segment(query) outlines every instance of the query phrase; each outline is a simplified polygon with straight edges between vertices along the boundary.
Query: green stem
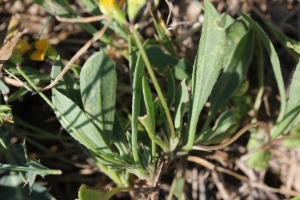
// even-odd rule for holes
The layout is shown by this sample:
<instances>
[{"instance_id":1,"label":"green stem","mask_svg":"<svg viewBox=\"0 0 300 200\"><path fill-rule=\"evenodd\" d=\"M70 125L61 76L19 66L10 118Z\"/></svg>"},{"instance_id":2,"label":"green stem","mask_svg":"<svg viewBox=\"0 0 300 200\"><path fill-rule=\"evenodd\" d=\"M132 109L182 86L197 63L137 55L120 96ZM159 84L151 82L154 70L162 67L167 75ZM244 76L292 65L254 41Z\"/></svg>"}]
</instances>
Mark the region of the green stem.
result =
<instances>
[{"instance_id":1,"label":"green stem","mask_svg":"<svg viewBox=\"0 0 300 200\"><path fill-rule=\"evenodd\" d=\"M137 45L143 58L145 65L152 81L159 98L165 111L167 120L169 125L169 128L171 132L171 140L174 140L175 138L175 134L174 127L170 112L164 97L162 92L155 75L153 70L152 69L150 62L143 47L139 37L134 27L132 26L131 25L130 29L133 35ZM171 150L173 150L172 148Z\"/></svg>"},{"instance_id":2,"label":"green stem","mask_svg":"<svg viewBox=\"0 0 300 200\"><path fill-rule=\"evenodd\" d=\"M257 45L256 52L257 59L258 71L258 80L259 88L255 102L253 107L254 107L255 114L254 119L257 120L258 115L258 111L261 105L263 93L264 91L264 79L263 62L264 64L263 55L262 46L260 41L256 38L256 47Z\"/></svg>"}]
</instances>

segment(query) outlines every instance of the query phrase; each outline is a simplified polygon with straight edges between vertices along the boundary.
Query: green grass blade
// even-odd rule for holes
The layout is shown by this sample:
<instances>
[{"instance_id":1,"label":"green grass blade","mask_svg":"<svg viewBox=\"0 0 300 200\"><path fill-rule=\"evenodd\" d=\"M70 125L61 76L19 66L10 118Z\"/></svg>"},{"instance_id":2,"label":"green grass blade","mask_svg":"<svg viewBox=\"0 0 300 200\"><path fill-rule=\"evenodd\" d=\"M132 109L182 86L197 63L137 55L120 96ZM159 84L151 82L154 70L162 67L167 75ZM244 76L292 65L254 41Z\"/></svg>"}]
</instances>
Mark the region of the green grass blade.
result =
<instances>
[{"instance_id":1,"label":"green grass blade","mask_svg":"<svg viewBox=\"0 0 300 200\"><path fill-rule=\"evenodd\" d=\"M279 91L281 102L280 108L280 112L277 118L276 122L280 122L283 118L285 114L286 110L286 102L285 89L279 61L277 54L273 45L266 34L256 22L255 22L249 17L245 14L241 12L240 13L249 23L258 36L261 40L265 47L270 57L270 59L273 69L277 83L277 84Z\"/></svg>"}]
</instances>

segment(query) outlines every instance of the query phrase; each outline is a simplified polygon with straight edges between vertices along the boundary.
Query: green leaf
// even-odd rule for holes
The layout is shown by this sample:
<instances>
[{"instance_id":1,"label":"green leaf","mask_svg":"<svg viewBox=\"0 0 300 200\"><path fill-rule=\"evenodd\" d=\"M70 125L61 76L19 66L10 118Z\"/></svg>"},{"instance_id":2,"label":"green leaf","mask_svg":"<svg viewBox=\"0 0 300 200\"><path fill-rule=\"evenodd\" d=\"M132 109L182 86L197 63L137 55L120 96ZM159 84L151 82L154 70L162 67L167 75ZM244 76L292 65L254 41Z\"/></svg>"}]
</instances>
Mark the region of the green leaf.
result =
<instances>
[{"instance_id":1,"label":"green leaf","mask_svg":"<svg viewBox=\"0 0 300 200\"><path fill-rule=\"evenodd\" d=\"M214 117L218 110L224 106L227 101L231 98L238 89L243 80L246 73L247 73L249 65L252 59L254 39L253 38L252 30L249 30L240 41L237 45L235 49L229 49L234 52L229 59L228 57L228 62L225 67L217 81L212 92L210 102L211 103L210 107L209 116ZM229 51L228 47L226 51ZM239 24L242 26L244 25ZM211 122L206 122L209 123Z\"/></svg>"},{"instance_id":2,"label":"green leaf","mask_svg":"<svg viewBox=\"0 0 300 200\"><path fill-rule=\"evenodd\" d=\"M175 82L173 74L170 68L168 66L167 77L167 104L170 110L170 108L171 108L175 98Z\"/></svg>"},{"instance_id":3,"label":"green leaf","mask_svg":"<svg viewBox=\"0 0 300 200\"><path fill-rule=\"evenodd\" d=\"M227 37L225 50L224 55L223 63L228 66L228 63L233 56L234 52L241 40L246 35L250 28L249 25L246 20L245 21L242 17L238 19L233 21L226 29L226 37Z\"/></svg>"},{"instance_id":4,"label":"green leaf","mask_svg":"<svg viewBox=\"0 0 300 200\"><path fill-rule=\"evenodd\" d=\"M159 98L156 98L154 101L154 106L155 120L156 124L160 125L164 123L166 119L166 117L164 109Z\"/></svg>"},{"instance_id":5,"label":"green leaf","mask_svg":"<svg viewBox=\"0 0 300 200\"><path fill-rule=\"evenodd\" d=\"M71 99L75 102L74 103L78 105L82 110L84 109L81 96L80 85L80 80L78 79L74 82L73 91L73 95Z\"/></svg>"},{"instance_id":6,"label":"green leaf","mask_svg":"<svg viewBox=\"0 0 300 200\"><path fill-rule=\"evenodd\" d=\"M58 91L66 96L71 99L72 99L73 95L73 91L74 81L69 72L66 72L63 76L57 83L55 86L55 87ZM52 67L51 76L51 77L53 80L60 74L64 67L64 65L61 60L60 57L61 56L58 56L55 61Z\"/></svg>"},{"instance_id":7,"label":"green leaf","mask_svg":"<svg viewBox=\"0 0 300 200\"><path fill-rule=\"evenodd\" d=\"M152 153L154 153L154 148L155 150L156 146L153 142L162 144L163 142L156 134L156 130L155 113L153 100L150 88L146 79L144 76L142 80L143 98L145 103L146 109L146 115L142 117L138 117L138 120L142 123L146 130L148 134L152 141Z\"/></svg>"},{"instance_id":8,"label":"green leaf","mask_svg":"<svg viewBox=\"0 0 300 200\"><path fill-rule=\"evenodd\" d=\"M225 41L225 29L219 26L218 22L223 20L219 16L216 10L213 6L209 1L205 0L206 6L201 38L196 60L195 61L193 69L191 99L189 109L189 114L187 126L189 128L188 133L184 138L183 143L185 150L190 150L193 145L199 117L201 111L207 99L210 94L219 74L220 70L222 67L223 56Z\"/></svg>"},{"instance_id":9,"label":"green leaf","mask_svg":"<svg viewBox=\"0 0 300 200\"><path fill-rule=\"evenodd\" d=\"M157 67L158 72L162 74L166 74L168 69L167 68L168 65L174 67L172 68L174 76L177 80L181 80L186 79L186 80L190 79L192 72L192 68L191 64L184 59L179 60L171 55L167 54L158 46L152 46L148 45L146 49L146 52L152 65L156 67Z\"/></svg>"},{"instance_id":10,"label":"green leaf","mask_svg":"<svg viewBox=\"0 0 300 200\"><path fill-rule=\"evenodd\" d=\"M54 110L57 117L62 125L69 133L73 137L89 149L94 152L98 155L101 155L101 153L112 153L111 151L103 139L101 135L95 126L80 108L71 100L64 95L59 92L55 89L52 89L53 92L52 101L57 110Z\"/></svg>"},{"instance_id":11,"label":"green leaf","mask_svg":"<svg viewBox=\"0 0 300 200\"><path fill-rule=\"evenodd\" d=\"M155 134L155 127L153 127L152 120L148 115L146 115L142 117L138 117L138 119L142 124L145 128L148 134L152 141L153 141L157 144L162 148L164 152L169 152L169 150L168 146L164 143L160 137Z\"/></svg>"},{"instance_id":12,"label":"green leaf","mask_svg":"<svg viewBox=\"0 0 300 200\"><path fill-rule=\"evenodd\" d=\"M9 89L7 85L0 79L0 89L2 94L8 94L9 93Z\"/></svg>"},{"instance_id":13,"label":"green leaf","mask_svg":"<svg viewBox=\"0 0 300 200\"><path fill-rule=\"evenodd\" d=\"M261 150L254 152L251 156L246 162L246 163L249 167L253 168L258 171L261 171L265 169L269 166L268 164L269 158L270 160L271 152L268 150Z\"/></svg>"},{"instance_id":14,"label":"green leaf","mask_svg":"<svg viewBox=\"0 0 300 200\"><path fill-rule=\"evenodd\" d=\"M139 54L137 58L136 64L133 68L133 63L130 65L132 65L131 70L134 70L133 82L132 89L133 87L132 104L132 118L131 125L132 131L131 135L132 137L127 140L132 142L130 143L133 155L135 162L137 165L141 165L140 160L138 153L138 117L140 114L141 103L142 95L142 79L143 77L145 72L145 68L143 59L141 54ZM131 57L131 61L134 62L135 58L135 54L133 51ZM147 41L144 45L144 46L147 45Z\"/></svg>"},{"instance_id":15,"label":"green leaf","mask_svg":"<svg viewBox=\"0 0 300 200\"><path fill-rule=\"evenodd\" d=\"M77 1L79 5L90 13L97 16L97 15L101 15L101 14L98 4L97 5L96 1L92 0L77 0Z\"/></svg>"},{"instance_id":16,"label":"green leaf","mask_svg":"<svg viewBox=\"0 0 300 200\"><path fill-rule=\"evenodd\" d=\"M45 10L53 15L57 14L58 15L66 17L71 17L70 13L68 9L69 5L65 0L55 0L51 2L47 0L32 0L32 1L45 9Z\"/></svg>"},{"instance_id":17,"label":"green leaf","mask_svg":"<svg viewBox=\"0 0 300 200\"><path fill-rule=\"evenodd\" d=\"M176 54L173 43L172 42L170 38L166 33L165 28L162 27L160 23L158 23L156 19L153 16L152 18L153 22L157 32L158 38L157 36L157 40L160 44L160 46L163 46L168 52L169 53L173 56L177 55Z\"/></svg>"},{"instance_id":18,"label":"green leaf","mask_svg":"<svg viewBox=\"0 0 300 200\"><path fill-rule=\"evenodd\" d=\"M270 57L270 60L272 65L276 80L279 91L281 102L279 115L278 116L276 122L280 122L283 118L286 112L286 102L285 89L279 61L277 54L273 45L264 31L258 26L256 22L255 22L245 14L241 12L240 13L249 23L260 39L264 45ZM273 127L271 134L272 138L276 138L282 132L273 132L274 128Z\"/></svg>"},{"instance_id":19,"label":"green leaf","mask_svg":"<svg viewBox=\"0 0 300 200\"><path fill-rule=\"evenodd\" d=\"M82 184L79 189L78 192L78 196L79 200L107 200L117 193L123 190L125 190L125 188L117 187L112 187L108 190L102 189L104 188L95 187L95 188Z\"/></svg>"},{"instance_id":20,"label":"green leaf","mask_svg":"<svg viewBox=\"0 0 300 200\"><path fill-rule=\"evenodd\" d=\"M46 0L33 0L33 2L37 4L47 11L53 15L59 15L60 17L69 18L74 18L73 15L79 18L80 18L79 14L75 11L72 8L69 3L64 0L56 0L52 1ZM90 24L88 23L74 23L76 24L80 27L86 31L91 34L93 34L97 33L98 30ZM100 39L104 41L105 42L107 42L107 38L101 37Z\"/></svg>"},{"instance_id":21,"label":"green leaf","mask_svg":"<svg viewBox=\"0 0 300 200\"><path fill-rule=\"evenodd\" d=\"M1 199L11 200L16 199L20 199L41 200L55 200L55 198L49 194L48 189L44 187L37 183L34 184L31 191L29 188L25 187L24 186L23 182L19 175L15 174L11 174L9 175L2 175L0 181L0 189Z\"/></svg>"},{"instance_id":22,"label":"green leaf","mask_svg":"<svg viewBox=\"0 0 300 200\"><path fill-rule=\"evenodd\" d=\"M267 19L262 15L258 15L267 26L272 33L277 39L281 44L284 48L285 47L294 59L298 61L299 57L297 54L300 54L300 43L293 40L289 38L279 29L269 20Z\"/></svg>"},{"instance_id":23,"label":"green leaf","mask_svg":"<svg viewBox=\"0 0 300 200\"><path fill-rule=\"evenodd\" d=\"M116 71L115 66L111 59L103 52L98 52L91 56L86 62L83 67L81 71L80 78L80 88L84 109L87 115L96 126L100 132L104 140L107 144L111 143L112 132L115 114L116 88Z\"/></svg>"},{"instance_id":24,"label":"green leaf","mask_svg":"<svg viewBox=\"0 0 300 200\"><path fill-rule=\"evenodd\" d=\"M26 172L26 180L25 185L28 184L30 189L32 189L36 176L39 175L43 177L43 176L51 174L56 175L60 175L62 172L59 170L51 170L42 165L37 161L36 160L32 160L29 162L24 166L18 166L6 164L1 164L0 162L0 169L5 170L12 170L17 171Z\"/></svg>"},{"instance_id":25,"label":"green leaf","mask_svg":"<svg viewBox=\"0 0 300 200\"><path fill-rule=\"evenodd\" d=\"M151 122L151 126L153 130L152 134L155 135L155 118L154 105L152 96L150 88L148 83L144 76L143 78L142 81L142 86L144 99L146 107L147 113L148 116Z\"/></svg>"},{"instance_id":26,"label":"green leaf","mask_svg":"<svg viewBox=\"0 0 300 200\"><path fill-rule=\"evenodd\" d=\"M129 62L130 76L130 80L133 81L133 77L135 70L136 67L138 63L137 64L138 54L138 50L134 41L134 38L133 38L129 36L128 43L129 47L128 45L129 51Z\"/></svg>"},{"instance_id":27,"label":"green leaf","mask_svg":"<svg viewBox=\"0 0 300 200\"><path fill-rule=\"evenodd\" d=\"M23 88L20 88L15 92L9 96L8 101L9 102L11 102L23 96L29 92L26 88L22 87ZM38 84L40 80L38 79L31 79L34 84L36 85Z\"/></svg>"},{"instance_id":28,"label":"green leaf","mask_svg":"<svg viewBox=\"0 0 300 200\"><path fill-rule=\"evenodd\" d=\"M183 118L187 102L188 102L188 92L185 84L185 80L183 80L177 89L175 99L175 108L174 125L176 134L177 142L173 141L173 145L177 146L178 143L181 135L181 132L183 123L182 118Z\"/></svg>"},{"instance_id":29,"label":"green leaf","mask_svg":"<svg viewBox=\"0 0 300 200\"><path fill-rule=\"evenodd\" d=\"M112 142L118 149L121 157L128 156L129 156L128 148L126 144L125 134L120 123L118 116L116 115L114 119L115 120L114 122L113 131Z\"/></svg>"},{"instance_id":30,"label":"green leaf","mask_svg":"<svg viewBox=\"0 0 300 200\"><path fill-rule=\"evenodd\" d=\"M239 126L239 122L240 118L238 114L236 109L230 109L223 112L216 121L214 127L210 130L201 135L200 136L200 137L196 139L195 143L201 143L201 145L217 144L223 141L224 139L229 137L236 132L236 131Z\"/></svg>"},{"instance_id":31,"label":"green leaf","mask_svg":"<svg viewBox=\"0 0 300 200\"><path fill-rule=\"evenodd\" d=\"M24 72L31 80L35 79L39 79L41 81L48 82L52 79L51 78L50 76L43 73L31 67L23 66L21 66ZM5 68L9 71L15 75L20 75L20 74L16 68L16 66L14 65L5 65Z\"/></svg>"},{"instance_id":32,"label":"green leaf","mask_svg":"<svg viewBox=\"0 0 300 200\"><path fill-rule=\"evenodd\" d=\"M297 124L293 129L292 127L291 134L289 136L283 139L282 144L286 147L292 149L292 148L296 148L300 146L300 124Z\"/></svg>"},{"instance_id":33,"label":"green leaf","mask_svg":"<svg viewBox=\"0 0 300 200\"><path fill-rule=\"evenodd\" d=\"M300 120L300 94L299 96L300 90L300 62L299 62L294 73L290 88L289 94L289 98L287 103L287 107L286 114L283 120L278 124L278 128L282 129L283 133L288 133L292 127L298 124Z\"/></svg>"}]
</instances>

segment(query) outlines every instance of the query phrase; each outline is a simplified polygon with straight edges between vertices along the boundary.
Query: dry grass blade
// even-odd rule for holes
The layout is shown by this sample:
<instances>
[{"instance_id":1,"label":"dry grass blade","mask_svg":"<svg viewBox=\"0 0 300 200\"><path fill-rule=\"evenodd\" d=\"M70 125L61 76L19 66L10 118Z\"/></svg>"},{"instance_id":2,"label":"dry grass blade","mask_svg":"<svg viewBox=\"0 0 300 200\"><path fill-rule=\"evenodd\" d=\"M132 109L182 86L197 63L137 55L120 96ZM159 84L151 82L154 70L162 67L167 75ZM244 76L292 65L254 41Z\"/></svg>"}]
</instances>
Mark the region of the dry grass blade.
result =
<instances>
[{"instance_id":1,"label":"dry grass blade","mask_svg":"<svg viewBox=\"0 0 300 200\"><path fill-rule=\"evenodd\" d=\"M269 141L271 141L270 130L267 124L263 122L259 121L248 124L239 131L231 138L226 142L219 145L211 146L206 146L198 145L194 147L208 151L217 150L225 147L229 145L239 138L242 134L243 134L248 130L253 127L259 126L260 127L264 130L267 136Z\"/></svg>"},{"instance_id":2,"label":"dry grass blade","mask_svg":"<svg viewBox=\"0 0 300 200\"><path fill-rule=\"evenodd\" d=\"M57 15L55 16L57 20L61 22L65 22L76 23L76 22L83 23L87 23L91 22L100 21L106 19L107 19L109 18L103 15L99 16L95 16L83 18L76 18L72 19L68 18L63 18Z\"/></svg>"},{"instance_id":3,"label":"dry grass blade","mask_svg":"<svg viewBox=\"0 0 300 200\"><path fill-rule=\"evenodd\" d=\"M53 82L44 88L43 87L42 91L52 88L60 79L69 69L74 62L86 51L89 47L101 37L102 37L108 27L108 26L111 21L111 19L109 19L106 23L104 27L94 35L92 39L91 39L75 54L67 64L62 71L55 79Z\"/></svg>"},{"instance_id":4,"label":"dry grass blade","mask_svg":"<svg viewBox=\"0 0 300 200\"><path fill-rule=\"evenodd\" d=\"M21 38L22 34L26 32L26 30L22 31L24 32L20 32L15 35L12 39L7 40L1 48L0 51L0 72L1 72L4 61L8 60L12 54L13 50L17 43L20 38Z\"/></svg>"}]
</instances>

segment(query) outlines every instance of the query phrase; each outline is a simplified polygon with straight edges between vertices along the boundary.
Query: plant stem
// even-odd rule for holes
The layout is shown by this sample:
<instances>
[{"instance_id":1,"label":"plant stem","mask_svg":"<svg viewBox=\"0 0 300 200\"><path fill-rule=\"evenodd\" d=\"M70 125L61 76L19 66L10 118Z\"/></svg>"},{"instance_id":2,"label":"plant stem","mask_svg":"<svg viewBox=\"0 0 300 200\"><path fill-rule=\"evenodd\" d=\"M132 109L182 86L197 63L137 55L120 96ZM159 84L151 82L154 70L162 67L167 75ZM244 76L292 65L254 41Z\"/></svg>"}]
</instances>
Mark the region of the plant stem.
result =
<instances>
[{"instance_id":1,"label":"plant stem","mask_svg":"<svg viewBox=\"0 0 300 200\"><path fill-rule=\"evenodd\" d=\"M256 54L257 58L258 72L258 80L259 88L255 102L253 108L255 112L254 119L257 120L258 115L258 111L261 105L261 102L264 90L264 77L263 64L264 60L263 59L263 54L261 42L257 39L256 40Z\"/></svg>"},{"instance_id":2,"label":"plant stem","mask_svg":"<svg viewBox=\"0 0 300 200\"><path fill-rule=\"evenodd\" d=\"M139 37L134 27L132 26L131 25L130 29L133 35L137 45L143 58L145 65L152 81L159 98L165 111L167 120L169 125L169 128L171 132L171 140L174 140L175 138L175 134L174 127L170 112L162 92L155 75L152 68L149 60L143 47ZM171 151L173 150L175 149L171 149Z\"/></svg>"}]
</instances>

